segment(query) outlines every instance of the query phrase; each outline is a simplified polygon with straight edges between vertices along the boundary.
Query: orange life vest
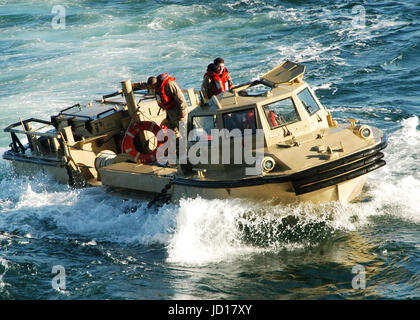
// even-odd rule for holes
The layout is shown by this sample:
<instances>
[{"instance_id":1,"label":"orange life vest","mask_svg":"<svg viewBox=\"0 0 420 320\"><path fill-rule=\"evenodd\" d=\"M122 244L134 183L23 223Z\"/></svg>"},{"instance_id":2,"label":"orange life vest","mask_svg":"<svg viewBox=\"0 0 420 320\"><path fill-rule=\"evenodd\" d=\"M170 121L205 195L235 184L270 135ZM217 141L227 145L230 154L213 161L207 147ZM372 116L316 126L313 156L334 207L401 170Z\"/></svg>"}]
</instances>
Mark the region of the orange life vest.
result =
<instances>
[{"instance_id":1,"label":"orange life vest","mask_svg":"<svg viewBox=\"0 0 420 320\"><path fill-rule=\"evenodd\" d=\"M165 87L168 82L170 81L174 81L177 79L173 77L170 77L168 73L163 73L157 77L158 81L160 84L159 88L157 89L156 96L158 104L162 109L167 110L173 108L176 103L175 99L171 96L168 96L165 91Z\"/></svg>"},{"instance_id":2,"label":"orange life vest","mask_svg":"<svg viewBox=\"0 0 420 320\"><path fill-rule=\"evenodd\" d=\"M208 71L204 76L209 76L211 80L211 85L210 96L209 98L214 95L216 95L229 89L233 87L234 86L229 86L229 81L230 77L228 72L226 68L225 68L222 74L220 75L216 73L212 73Z\"/></svg>"},{"instance_id":3,"label":"orange life vest","mask_svg":"<svg viewBox=\"0 0 420 320\"><path fill-rule=\"evenodd\" d=\"M273 111L269 111L269 119L271 127L273 128L278 126L277 121L277 120Z\"/></svg>"}]
</instances>

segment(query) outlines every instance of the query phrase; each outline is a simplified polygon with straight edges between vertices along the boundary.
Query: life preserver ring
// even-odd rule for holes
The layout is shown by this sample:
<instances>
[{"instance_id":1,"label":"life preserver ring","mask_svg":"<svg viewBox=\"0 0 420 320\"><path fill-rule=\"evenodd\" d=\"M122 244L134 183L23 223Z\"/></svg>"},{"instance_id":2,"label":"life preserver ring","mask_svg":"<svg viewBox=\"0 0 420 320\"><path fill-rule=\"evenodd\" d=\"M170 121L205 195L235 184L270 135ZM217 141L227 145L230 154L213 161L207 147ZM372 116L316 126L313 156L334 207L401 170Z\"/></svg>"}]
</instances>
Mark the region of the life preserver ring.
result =
<instances>
[{"instance_id":1,"label":"life preserver ring","mask_svg":"<svg viewBox=\"0 0 420 320\"><path fill-rule=\"evenodd\" d=\"M166 127L163 126L162 128L154 122L150 121L134 122L128 129L124 137L122 144L122 151L134 157L136 162L146 163L150 163L156 161L156 156L157 150L162 144L163 146L164 141L158 141L157 146L154 150L149 153L142 153L135 148L134 141L134 137L142 131L150 131L156 136L161 129L166 130Z\"/></svg>"}]
</instances>

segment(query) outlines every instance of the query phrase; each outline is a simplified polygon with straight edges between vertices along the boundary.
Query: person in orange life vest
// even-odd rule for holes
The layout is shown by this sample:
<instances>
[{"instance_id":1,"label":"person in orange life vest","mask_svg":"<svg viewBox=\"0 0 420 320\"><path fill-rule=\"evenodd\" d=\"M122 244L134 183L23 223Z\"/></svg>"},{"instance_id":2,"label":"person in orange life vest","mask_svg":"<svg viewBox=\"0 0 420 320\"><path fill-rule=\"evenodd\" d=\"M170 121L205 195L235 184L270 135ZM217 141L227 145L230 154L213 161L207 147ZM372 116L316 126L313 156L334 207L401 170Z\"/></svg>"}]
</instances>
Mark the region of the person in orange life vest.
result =
<instances>
[{"instance_id":1,"label":"person in orange life vest","mask_svg":"<svg viewBox=\"0 0 420 320\"><path fill-rule=\"evenodd\" d=\"M248 111L245 120L244 125L244 129L250 129L255 130L256 128L256 122L255 115L253 110L249 110L251 111Z\"/></svg>"},{"instance_id":2,"label":"person in orange life vest","mask_svg":"<svg viewBox=\"0 0 420 320\"><path fill-rule=\"evenodd\" d=\"M270 128L275 128L279 126L278 120L274 111L264 108L264 111L265 113L270 126Z\"/></svg>"},{"instance_id":3,"label":"person in orange life vest","mask_svg":"<svg viewBox=\"0 0 420 320\"><path fill-rule=\"evenodd\" d=\"M228 72L228 71L224 65L224 58L216 58L213 63L208 65L207 71L204 75L202 85L202 93L204 98L208 100L214 95L216 95L222 92L232 88L234 85L232 80Z\"/></svg>"},{"instance_id":4,"label":"person in orange life vest","mask_svg":"<svg viewBox=\"0 0 420 320\"><path fill-rule=\"evenodd\" d=\"M160 124L166 126L170 129L174 130L179 128L179 121L183 121L186 115L187 104L183 93L178 84L175 82L176 78L170 77L167 72L156 77L155 76L149 77L147 83L144 82L134 83L132 85L133 90L139 90L148 89L150 92L155 94L159 106L166 111L166 119Z\"/></svg>"}]
</instances>

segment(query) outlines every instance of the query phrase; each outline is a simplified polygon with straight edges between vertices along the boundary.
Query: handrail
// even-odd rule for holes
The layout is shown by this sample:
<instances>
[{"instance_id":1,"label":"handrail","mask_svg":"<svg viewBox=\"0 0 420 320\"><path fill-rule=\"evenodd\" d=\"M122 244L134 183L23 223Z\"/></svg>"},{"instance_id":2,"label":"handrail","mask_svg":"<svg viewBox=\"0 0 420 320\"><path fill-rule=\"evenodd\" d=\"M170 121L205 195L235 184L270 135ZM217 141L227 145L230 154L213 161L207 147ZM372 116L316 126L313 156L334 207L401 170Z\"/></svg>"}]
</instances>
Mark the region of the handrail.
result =
<instances>
[{"instance_id":1,"label":"handrail","mask_svg":"<svg viewBox=\"0 0 420 320\"><path fill-rule=\"evenodd\" d=\"M22 124L27 124L31 122L36 122L48 125L52 125L52 123L48 121L34 118L29 118L31 119L24 120L21 122L17 122L10 125L4 129L4 132L16 133L23 134L27 134L43 136L50 137L58 137L57 133L40 132L36 131L28 130L14 129L15 127L22 126Z\"/></svg>"},{"instance_id":2,"label":"handrail","mask_svg":"<svg viewBox=\"0 0 420 320\"><path fill-rule=\"evenodd\" d=\"M92 117L84 115L71 114L65 113L60 113L59 115L69 116L70 117L74 117L87 118L89 120L95 120Z\"/></svg>"},{"instance_id":3,"label":"handrail","mask_svg":"<svg viewBox=\"0 0 420 320\"><path fill-rule=\"evenodd\" d=\"M75 107L78 107L80 111L81 106L80 103L78 103L76 104L61 110L59 114L62 114L63 111L66 111Z\"/></svg>"}]
</instances>

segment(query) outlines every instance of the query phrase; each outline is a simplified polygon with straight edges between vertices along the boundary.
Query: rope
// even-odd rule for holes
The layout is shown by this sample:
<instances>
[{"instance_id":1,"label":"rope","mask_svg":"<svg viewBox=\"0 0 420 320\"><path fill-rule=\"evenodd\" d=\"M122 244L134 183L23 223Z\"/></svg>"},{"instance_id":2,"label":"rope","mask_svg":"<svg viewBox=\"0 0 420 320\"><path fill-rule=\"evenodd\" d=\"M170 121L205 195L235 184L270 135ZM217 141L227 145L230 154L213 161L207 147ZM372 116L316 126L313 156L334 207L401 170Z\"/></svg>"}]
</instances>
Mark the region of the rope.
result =
<instances>
[{"instance_id":1,"label":"rope","mask_svg":"<svg viewBox=\"0 0 420 320\"><path fill-rule=\"evenodd\" d=\"M95 153L94 151L87 150L80 148L72 146L69 146L69 148L77 150L86 152ZM115 155L112 153L101 153L104 155Z\"/></svg>"}]
</instances>

